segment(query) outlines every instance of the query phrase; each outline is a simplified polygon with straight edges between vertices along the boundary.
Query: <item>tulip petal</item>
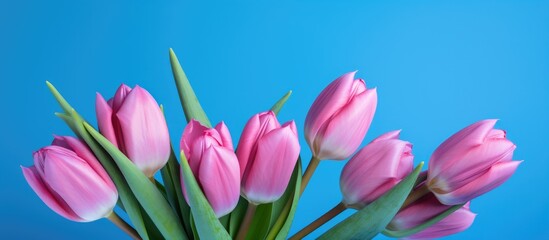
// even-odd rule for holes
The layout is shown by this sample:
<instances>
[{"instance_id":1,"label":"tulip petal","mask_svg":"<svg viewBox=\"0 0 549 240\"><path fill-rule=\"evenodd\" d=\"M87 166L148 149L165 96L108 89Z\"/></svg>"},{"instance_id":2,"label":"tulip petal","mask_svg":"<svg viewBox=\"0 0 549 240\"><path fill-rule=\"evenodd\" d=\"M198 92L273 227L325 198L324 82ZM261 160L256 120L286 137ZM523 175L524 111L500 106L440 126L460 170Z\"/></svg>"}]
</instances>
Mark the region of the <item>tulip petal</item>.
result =
<instances>
[{"instance_id":1,"label":"tulip petal","mask_svg":"<svg viewBox=\"0 0 549 240\"><path fill-rule=\"evenodd\" d=\"M341 76L328 85L315 100L310 109L306 117L305 124L305 133L306 139L309 145L312 146L313 142L317 137L318 132L325 123L327 121L338 111L347 104L351 96L351 91L355 72L347 73Z\"/></svg>"},{"instance_id":2,"label":"tulip petal","mask_svg":"<svg viewBox=\"0 0 549 240\"><path fill-rule=\"evenodd\" d=\"M226 148L217 146L210 146L204 153L201 162L199 179L205 195L212 207L218 218L229 213L235 208L240 196L240 172L237 158L234 152Z\"/></svg>"},{"instance_id":3,"label":"tulip petal","mask_svg":"<svg viewBox=\"0 0 549 240\"><path fill-rule=\"evenodd\" d=\"M395 185L413 170L413 155L411 155L411 144L402 140L394 139L391 139L382 141L372 142L358 152L345 166L342 172L340 182L340 187L344 197L344 202L350 206L352 205L363 206L373 201Z\"/></svg>"},{"instance_id":4,"label":"tulip petal","mask_svg":"<svg viewBox=\"0 0 549 240\"><path fill-rule=\"evenodd\" d=\"M296 123L292 122L281 128L272 131L261 137L257 144L258 147L254 163L242 182L243 191L248 200L258 203L267 203L272 202L279 198L284 192L290 179L291 175L299 154L300 149L297 136L292 127Z\"/></svg>"},{"instance_id":5,"label":"tulip petal","mask_svg":"<svg viewBox=\"0 0 549 240\"><path fill-rule=\"evenodd\" d=\"M464 203L493 189L499 186L511 177L518 166L522 161L505 161L494 165L484 174L466 185L452 192L446 193L440 193L432 189L433 192L441 203L448 205L455 205Z\"/></svg>"},{"instance_id":6,"label":"tulip petal","mask_svg":"<svg viewBox=\"0 0 549 240\"><path fill-rule=\"evenodd\" d=\"M314 148L318 151L316 156L320 159L328 159L341 160L350 156L360 145L372 121L377 105L377 95L375 87L357 96L330 120L329 124L320 131L315 139Z\"/></svg>"},{"instance_id":7,"label":"tulip petal","mask_svg":"<svg viewBox=\"0 0 549 240\"><path fill-rule=\"evenodd\" d=\"M481 145L473 148L468 151L463 153L455 158L460 163L449 162L445 165L440 166L439 169L443 169L443 176L438 176L437 178L443 181L444 186L440 189L446 192L448 191L445 189L456 189L468 183L471 179L475 179L483 174L495 164L499 162L512 160L513 152L516 147L512 142L505 139L496 139L488 141ZM434 188L439 188L434 180L432 186ZM432 176L437 176L435 172Z\"/></svg>"},{"instance_id":8,"label":"tulip petal","mask_svg":"<svg viewBox=\"0 0 549 240\"><path fill-rule=\"evenodd\" d=\"M429 174L431 177L437 175L452 165L456 158L459 158L463 152L467 152L471 148L482 144L498 120L492 119L487 120L483 120L470 125L456 133L446 140L438 147L432 155L429 162Z\"/></svg>"},{"instance_id":9,"label":"tulip petal","mask_svg":"<svg viewBox=\"0 0 549 240\"><path fill-rule=\"evenodd\" d=\"M372 141L372 142L376 142L386 140L395 139L399 139L401 130L395 130L383 134L379 136L373 140Z\"/></svg>"},{"instance_id":10,"label":"tulip petal","mask_svg":"<svg viewBox=\"0 0 549 240\"><path fill-rule=\"evenodd\" d=\"M157 103L151 95L143 88L136 86L128 95L116 115L119 121L122 130L126 153L129 158L142 171L149 177L165 165L170 155L170 143L169 134L165 119L163 114Z\"/></svg>"},{"instance_id":11,"label":"tulip petal","mask_svg":"<svg viewBox=\"0 0 549 240\"><path fill-rule=\"evenodd\" d=\"M117 90L113 98L112 97L111 105L114 112L118 112L118 111L123 104L126 98L132 90L130 87L124 84L121 84Z\"/></svg>"},{"instance_id":12,"label":"tulip petal","mask_svg":"<svg viewBox=\"0 0 549 240\"><path fill-rule=\"evenodd\" d=\"M114 145L118 147L117 139L112 120L113 114L112 109L102 96L98 92L96 95L96 113L98 125L100 132Z\"/></svg>"},{"instance_id":13,"label":"tulip petal","mask_svg":"<svg viewBox=\"0 0 549 240\"><path fill-rule=\"evenodd\" d=\"M465 208L460 208L453 213L448 216L437 223L426 229L416 234L407 237L404 239L428 239L439 238L464 231L470 227L474 221L476 214L472 212Z\"/></svg>"},{"instance_id":14,"label":"tulip petal","mask_svg":"<svg viewBox=\"0 0 549 240\"><path fill-rule=\"evenodd\" d=\"M220 137L215 129L206 129L203 134L203 136L199 136L198 138L194 139L194 141L191 145L190 157L189 162L191 169L198 179L199 168L200 168L204 152L211 146L222 146L221 143Z\"/></svg>"},{"instance_id":15,"label":"tulip petal","mask_svg":"<svg viewBox=\"0 0 549 240\"><path fill-rule=\"evenodd\" d=\"M191 119L191 120L186 126L183 132L183 133L180 144L180 149L184 152L187 159L191 158L191 151L192 143L197 139L204 134L204 133L208 128L204 126L197 121L193 119Z\"/></svg>"},{"instance_id":16,"label":"tulip petal","mask_svg":"<svg viewBox=\"0 0 549 240\"><path fill-rule=\"evenodd\" d=\"M260 124L259 114L256 114L249 119L245 126L240 138L236 152L239 161L240 171L241 171L240 176L242 178L247 168L248 164L251 160L250 161L250 156L254 156L256 154L252 152L256 142L259 135L260 128Z\"/></svg>"},{"instance_id":17,"label":"tulip petal","mask_svg":"<svg viewBox=\"0 0 549 240\"><path fill-rule=\"evenodd\" d=\"M64 201L74 212L77 215L84 220L89 221L93 221L105 216L110 213L118 198L117 192L105 187L103 181L85 161L66 149L60 147L52 146L46 148L48 152L44 161L44 169L43 180L48 183L51 190L62 196Z\"/></svg>"},{"instance_id":18,"label":"tulip petal","mask_svg":"<svg viewBox=\"0 0 549 240\"><path fill-rule=\"evenodd\" d=\"M82 141L76 138L68 136L56 136L52 145L56 145L60 144L65 146L64 147L75 152L78 157L79 157L87 163L103 181L107 185L114 191L116 192L116 188L114 184L109 176L103 167L92 152L90 150Z\"/></svg>"},{"instance_id":19,"label":"tulip petal","mask_svg":"<svg viewBox=\"0 0 549 240\"><path fill-rule=\"evenodd\" d=\"M31 187L45 204L51 209L58 214L70 220L80 222L87 221L77 216L64 202L57 200L48 189L48 188L41 178L40 175L34 166L27 168L21 166L24 176L27 181Z\"/></svg>"},{"instance_id":20,"label":"tulip petal","mask_svg":"<svg viewBox=\"0 0 549 240\"><path fill-rule=\"evenodd\" d=\"M227 127L223 121L222 121L217 125L216 124L215 128L219 134L222 141L222 143L221 145L225 147L231 149L229 150L234 150L231 136L229 131Z\"/></svg>"}]
</instances>

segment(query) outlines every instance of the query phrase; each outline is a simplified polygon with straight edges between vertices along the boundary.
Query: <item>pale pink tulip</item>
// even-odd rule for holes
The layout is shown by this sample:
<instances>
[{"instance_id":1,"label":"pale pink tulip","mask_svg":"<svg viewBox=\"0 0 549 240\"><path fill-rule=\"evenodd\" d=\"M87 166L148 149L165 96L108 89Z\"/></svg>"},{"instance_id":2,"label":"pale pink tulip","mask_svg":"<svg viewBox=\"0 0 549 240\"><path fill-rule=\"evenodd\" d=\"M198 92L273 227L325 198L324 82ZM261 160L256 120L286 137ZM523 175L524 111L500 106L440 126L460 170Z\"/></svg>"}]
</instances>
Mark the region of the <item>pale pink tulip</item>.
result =
<instances>
[{"instance_id":1,"label":"pale pink tulip","mask_svg":"<svg viewBox=\"0 0 549 240\"><path fill-rule=\"evenodd\" d=\"M451 206L441 204L433 194L428 194L407 206L397 214L388 226L388 229L393 230L407 230L417 226L437 216L450 208ZM457 210L440 221L417 233L407 237L407 239L429 239L438 238L464 231L471 226L476 216L469 208L470 203L468 201L464 206Z\"/></svg>"},{"instance_id":2,"label":"pale pink tulip","mask_svg":"<svg viewBox=\"0 0 549 240\"><path fill-rule=\"evenodd\" d=\"M399 135L400 131L393 131L384 134L375 139L370 143L354 155L345 166L341 174L340 183L340 188L343 195L343 203L349 207L360 209L372 202L397 184L413 171L413 164L412 145L408 142L399 140Z\"/></svg>"},{"instance_id":3,"label":"pale pink tulip","mask_svg":"<svg viewBox=\"0 0 549 240\"><path fill-rule=\"evenodd\" d=\"M222 122L218 124L215 128L208 128L202 125L197 121L193 119L185 128L181 140L180 147L188 161L191 169L196 179L218 218L229 213L235 208L240 196L240 170L238 160L234 152L233 146L230 134L226 125ZM182 181L183 190L186 196L184 184Z\"/></svg>"},{"instance_id":4,"label":"pale pink tulip","mask_svg":"<svg viewBox=\"0 0 549 240\"><path fill-rule=\"evenodd\" d=\"M436 195L439 201L447 205L455 205L464 203L495 188L507 180L515 171L518 166L522 161L512 161L513 153L516 147L511 141L507 140L505 131L493 128L497 120L484 120L473 124L463 129L452 136L440 145L435 151L431 157L429 164L427 184L428 188Z\"/></svg>"},{"instance_id":5,"label":"pale pink tulip","mask_svg":"<svg viewBox=\"0 0 549 240\"><path fill-rule=\"evenodd\" d=\"M273 202L280 198L284 192L288 184L299 155L300 147L296 127L294 121L289 121L281 126L275 115L272 111L259 113L255 115L249 120L244 129L238 145L237 154L240 164L240 174L242 177L242 191L245 197L250 201L256 204Z\"/></svg>"},{"instance_id":6,"label":"pale pink tulip","mask_svg":"<svg viewBox=\"0 0 549 240\"><path fill-rule=\"evenodd\" d=\"M354 152L355 152L363 140L372 121L377 105L377 96L376 89L367 89L364 81L361 79L354 80L355 71L343 75L327 86L316 99L308 112L305 123L305 138L315 158L322 159L329 159L340 160L348 158Z\"/></svg>"},{"instance_id":7,"label":"pale pink tulip","mask_svg":"<svg viewBox=\"0 0 549 240\"><path fill-rule=\"evenodd\" d=\"M45 147L33 153L34 161L34 165L28 168L22 167L23 173L28 183L45 204L58 214L70 220L80 222L87 222L96 220L103 217L107 217L112 211L118 199L118 194L114 184L106 172L98 161L84 143L77 139L72 137L56 137L51 146Z\"/></svg>"},{"instance_id":8,"label":"pale pink tulip","mask_svg":"<svg viewBox=\"0 0 549 240\"><path fill-rule=\"evenodd\" d=\"M117 91L114 97L107 102L98 92L96 99L96 111L99 128L101 133L116 146L147 176L151 177L166 164L170 155L170 140L167 125L163 114L159 106L153 97L144 89L138 86L133 89L123 84L122 84Z\"/></svg>"}]
</instances>

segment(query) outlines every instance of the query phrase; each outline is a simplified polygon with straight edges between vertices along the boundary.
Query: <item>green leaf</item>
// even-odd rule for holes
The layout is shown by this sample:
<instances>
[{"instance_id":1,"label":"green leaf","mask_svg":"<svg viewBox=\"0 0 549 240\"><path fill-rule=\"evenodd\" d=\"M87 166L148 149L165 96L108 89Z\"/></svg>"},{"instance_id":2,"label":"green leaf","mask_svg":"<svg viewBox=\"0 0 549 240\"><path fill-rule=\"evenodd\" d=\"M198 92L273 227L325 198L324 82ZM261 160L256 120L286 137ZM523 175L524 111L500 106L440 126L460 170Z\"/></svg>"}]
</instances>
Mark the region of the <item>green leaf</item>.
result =
<instances>
[{"instance_id":1,"label":"green leaf","mask_svg":"<svg viewBox=\"0 0 549 240\"><path fill-rule=\"evenodd\" d=\"M237 233L244 218L247 208L248 204L248 202L245 198L241 196L237 205L234 210L230 213L229 232L232 238L236 238Z\"/></svg>"},{"instance_id":2,"label":"green leaf","mask_svg":"<svg viewBox=\"0 0 549 240\"><path fill-rule=\"evenodd\" d=\"M257 206L256 211L254 215L250 224L246 238L248 240L260 239L264 239L267 234L269 230L272 211L273 206L272 202L267 204L261 204Z\"/></svg>"},{"instance_id":3,"label":"green leaf","mask_svg":"<svg viewBox=\"0 0 549 240\"><path fill-rule=\"evenodd\" d=\"M293 173L289 184L285 192L281 198L274 203L273 210L273 214L279 215L275 218L272 218L271 223L272 225L266 239L272 240L273 239L281 240L286 239L290 229L297 207L301 186L302 170L301 161L300 157L299 157Z\"/></svg>"},{"instance_id":4,"label":"green leaf","mask_svg":"<svg viewBox=\"0 0 549 240\"><path fill-rule=\"evenodd\" d=\"M319 237L320 240L331 239L371 239L379 233L383 231L399 210L412 189L417 178L423 166L423 162L417 166L413 172L398 184L395 187L367 206L336 225Z\"/></svg>"},{"instance_id":5,"label":"green leaf","mask_svg":"<svg viewBox=\"0 0 549 240\"><path fill-rule=\"evenodd\" d=\"M454 212L461 208L464 204L459 204L461 205L456 205L451 207L442 213L419 225L413 228L404 230L389 230L390 226L382 232L385 235L389 237L398 238L403 238L420 232L440 221Z\"/></svg>"},{"instance_id":6,"label":"green leaf","mask_svg":"<svg viewBox=\"0 0 549 240\"><path fill-rule=\"evenodd\" d=\"M228 214L219 218L220 223L222 224L227 231L230 231L230 214Z\"/></svg>"},{"instance_id":7,"label":"green leaf","mask_svg":"<svg viewBox=\"0 0 549 240\"><path fill-rule=\"evenodd\" d=\"M171 47L169 51L170 57L170 61L173 73L180 99L186 118L188 123L192 118L200 122L207 127L211 127L211 124L206 114L202 108L198 100L194 91L191 86L187 77L181 66L177 57Z\"/></svg>"},{"instance_id":8,"label":"green leaf","mask_svg":"<svg viewBox=\"0 0 549 240\"><path fill-rule=\"evenodd\" d=\"M200 236L198 235L198 231L197 231L194 219L191 213L189 220L190 218L190 224L192 231L193 235L193 239L196 240L200 240Z\"/></svg>"},{"instance_id":9,"label":"green leaf","mask_svg":"<svg viewBox=\"0 0 549 240\"><path fill-rule=\"evenodd\" d=\"M181 166L183 182L186 190L189 203L197 232L201 239L225 239L230 240L231 238L227 231L225 230L224 226L220 223L215 214L201 190L192 172L184 154L181 151Z\"/></svg>"},{"instance_id":10,"label":"green leaf","mask_svg":"<svg viewBox=\"0 0 549 240\"><path fill-rule=\"evenodd\" d=\"M70 105L51 83L46 82L49 89L64 111L64 113L56 113L57 116L64 120L74 133L88 145L103 167L109 175L116 187L118 191L120 201L119 202L121 207L128 215L135 229L144 240L149 240L148 233L141 211L142 209L139 203L131 191L127 183L109 155L104 150L89 134L83 127L84 120Z\"/></svg>"},{"instance_id":11,"label":"green leaf","mask_svg":"<svg viewBox=\"0 0 549 240\"><path fill-rule=\"evenodd\" d=\"M171 207L162 194L154 184L116 147L108 140L95 130L91 125L84 123L84 126L90 134L111 156L119 168L122 174L126 180L130 188L139 202L143 207L152 220L166 239L188 239L179 220L173 212Z\"/></svg>"},{"instance_id":12,"label":"green leaf","mask_svg":"<svg viewBox=\"0 0 549 240\"><path fill-rule=\"evenodd\" d=\"M271 111L272 111L277 115L284 105L289 98L292 93L292 91L290 90L280 99L272 106Z\"/></svg>"},{"instance_id":13,"label":"green leaf","mask_svg":"<svg viewBox=\"0 0 549 240\"><path fill-rule=\"evenodd\" d=\"M161 169L161 173L166 189L168 199L174 210L178 215L184 226L185 231L190 238L189 234L192 232L189 220L190 213L190 209L184 198L182 191L180 177L180 166L175 156L175 153L172 146L170 157L166 165Z\"/></svg>"}]
</instances>

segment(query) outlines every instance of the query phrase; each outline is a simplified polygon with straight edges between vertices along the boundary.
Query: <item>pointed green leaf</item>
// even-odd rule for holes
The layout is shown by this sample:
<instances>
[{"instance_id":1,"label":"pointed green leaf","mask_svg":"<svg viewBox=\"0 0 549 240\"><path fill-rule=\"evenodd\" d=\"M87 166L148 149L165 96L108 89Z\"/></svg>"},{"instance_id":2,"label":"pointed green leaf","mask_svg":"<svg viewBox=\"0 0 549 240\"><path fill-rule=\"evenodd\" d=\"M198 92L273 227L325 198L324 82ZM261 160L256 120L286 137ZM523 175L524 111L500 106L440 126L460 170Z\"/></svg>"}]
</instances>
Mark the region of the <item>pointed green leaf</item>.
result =
<instances>
[{"instance_id":1,"label":"pointed green leaf","mask_svg":"<svg viewBox=\"0 0 549 240\"><path fill-rule=\"evenodd\" d=\"M403 238L420 232L440 221L454 212L461 208L464 204L459 204L461 205L457 205L453 206L442 213L419 225L410 229L404 230L390 230L389 227L382 232L385 235L389 237L398 238Z\"/></svg>"},{"instance_id":2,"label":"pointed green leaf","mask_svg":"<svg viewBox=\"0 0 549 240\"><path fill-rule=\"evenodd\" d=\"M246 237L247 240L264 239L267 234L269 230L273 204L269 203L267 204L262 204L258 205L255 212L249 227Z\"/></svg>"},{"instance_id":3,"label":"pointed green leaf","mask_svg":"<svg viewBox=\"0 0 549 240\"><path fill-rule=\"evenodd\" d=\"M211 127L211 124L207 116L201 106L198 100L194 91L191 86L187 77L181 66L177 57L171 47L169 51L170 55L170 61L173 73L180 99L186 118L188 123L192 118L200 122L207 127Z\"/></svg>"},{"instance_id":4,"label":"pointed green leaf","mask_svg":"<svg viewBox=\"0 0 549 240\"><path fill-rule=\"evenodd\" d=\"M84 128L83 125L84 120L70 105L51 83L46 82L50 90L64 111L64 113L56 113L57 116L64 120L74 133L87 144L100 162L113 181L118 191L120 201L119 202L122 208L128 215L134 227L141 237L145 240L149 239L147 230L141 212L141 206L129 188L127 183L109 155L102 148L87 132Z\"/></svg>"},{"instance_id":5,"label":"pointed green leaf","mask_svg":"<svg viewBox=\"0 0 549 240\"><path fill-rule=\"evenodd\" d=\"M272 106L271 111L272 111L277 115L284 105L289 98L292 93L292 91L290 90L280 99Z\"/></svg>"},{"instance_id":6,"label":"pointed green leaf","mask_svg":"<svg viewBox=\"0 0 549 240\"><path fill-rule=\"evenodd\" d=\"M228 215L223 216L220 218L219 219L220 222L226 230L228 233L230 230L230 226L229 228L230 222L230 214L226 214Z\"/></svg>"},{"instance_id":7,"label":"pointed green leaf","mask_svg":"<svg viewBox=\"0 0 549 240\"><path fill-rule=\"evenodd\" d=\"M190 218L190 224L192 231L193 235L193 239L196 240L200 240L200 236L198 235L198 231L197 231L194 219L191 213L189 220Z\"/></svg>"},{"instance_id":8,"label":"pointed green leaf","mask_svg":"<svg viewBox=\"0 0 549 240\"><path fill-rule=\"evenodd\" d=\"M166 166L161 169L161 173L166 189L168 199L174 210L178 215L184 226L185 231L190 238L191 229L189 219L190 213L190 209L184 198L182 191L180 177L180 166L175 156L175 153L172 146L170 157Z\"/></svg>"},{"instance_id":9,"label":"pointed green leaf","mask_svg":"<svg viewBox=\"0 0 549 240\"><path fill-rule=\"evenodd\" d=\"M337 239L371 239L384 230L389 223L399 210L412 189L417 178L423 166L423 162L417 166L413 172L398 184L395 187L367 206L336 225L319 237L320 240Z\"/></svg>"},{"instance_id":10,"label":"pointed green leaf","mask_svg":"<svg viewBox=\"0 0 549 240\"><path fill-rule=\"evenodd\" d=\"M201 239L215 239L224 240L224 239L231 240L230 236L223 226L219 221L209 203L202 192L192 172L184 154L181 151L181 166L183 183L185 184L185 188L187 192L187 195L193 218L194 218L196 229Z\"/></svg>"},{"instance_id":11,"label":"pointed green leaf","mask_svg":"<svg viewBox=\"0 0 549 240\"><path fill-rule=\"evenodd\" d=\"M92 126L84 122L84 126L88 132L111 156L119 168L121 172L135 196L165 238L170 239L188 239L179 220L173 212L171 207L162 194L154 184L115 146L92 127Z\"/></svg>"},{"instance_id":12,"label":"pointed green leaf","mask_svg":"<svg viewBox=\"0 0 549 240\"><path fill-rule=\"evenodd\" d=\"M247 210L248 202L244 197L240 197L239 201L237 205L230 215L229 230L230 235L233 239L236 238L237 233L244 218L246 210Z\"/></svg>"},{"instance_id":13,"label":"pointed green leaf","mask_svg":"<svg viewBox=\"0 0 549 240\"><path fill-rule=\"evenodd\" d=\"M274 203L273 214L278 214L278 216L271 221L272 225L266 239L270 240L274 239L281 240L286 239L290 229L297 207L299 199L299 195L301 187L302 169L300 156L299 157L293 173L289 184L283 196L279 200Z\"/></svg>"}]
</instances>

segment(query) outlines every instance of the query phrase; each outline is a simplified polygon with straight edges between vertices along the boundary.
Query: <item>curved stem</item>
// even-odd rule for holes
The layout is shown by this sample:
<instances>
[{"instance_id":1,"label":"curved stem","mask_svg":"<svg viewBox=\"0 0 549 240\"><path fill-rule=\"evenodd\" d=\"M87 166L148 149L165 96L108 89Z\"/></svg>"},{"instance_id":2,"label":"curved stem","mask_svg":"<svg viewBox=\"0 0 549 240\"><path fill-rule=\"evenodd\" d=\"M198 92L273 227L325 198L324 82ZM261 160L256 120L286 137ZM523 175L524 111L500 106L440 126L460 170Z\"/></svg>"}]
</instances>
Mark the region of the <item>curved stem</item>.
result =
<instances>
[{"instance_id":1,"label":"curved stem","mask_svg":"<svg viewBox=\"0 0 549 240\"><path fill-rule=\"evenodd\" d=\"M338 204L330 210L320 217L301 230L297 233L288 239L291 240L298 240L303 238L333 218L338 215L346 209L345 205L341 202Z\"/></svg>"},{"instance_id":2,"label":"curved stem","mask_svg":"<svg viewBox=\"0 0 549 240\"><path fill-rule=\"evenodd\" d=\"M300 194L301 196L304 191L314 172L318 166L321 160L313 156L310 161L302 178L301 185L301 189Z\"/></svg>"},{"instance_id":3,"label":"curved stem","mask_svg":"<svg viewBox=\"0 0 549 240\"><path fill-rule=\"evenodd\" d=\"M401 207L401 209L403 209L415 201L419 199L429 193L430 191L425 183L412 191L407 198Z\"/></svg>"},{"instance_id":4,"label":"curved stem","mask_svg":"<svg viewBox=\"0 0 549 240\"><path fill-rule=\"evenodd\" d=\"M108 219L132 238L133 239L141 239L141 238L134 228L132 227L126 222L121 218L113 211L106 217Z\"/></svg>"},{"instance_id":5,"label":"curved stem","mask_svg":"<svg viewBox=\"0 0 549 240\"><path fill-rule=\"evenodd\" d=\"M237 235L236 240L244 240L247 234L254 215L257 207L258 206L253 203L249 202L245 215L238 232Z\"/></svg>"}]
</instances>

